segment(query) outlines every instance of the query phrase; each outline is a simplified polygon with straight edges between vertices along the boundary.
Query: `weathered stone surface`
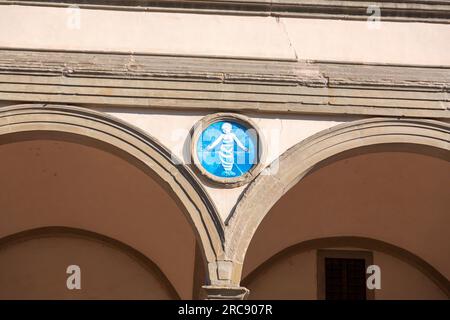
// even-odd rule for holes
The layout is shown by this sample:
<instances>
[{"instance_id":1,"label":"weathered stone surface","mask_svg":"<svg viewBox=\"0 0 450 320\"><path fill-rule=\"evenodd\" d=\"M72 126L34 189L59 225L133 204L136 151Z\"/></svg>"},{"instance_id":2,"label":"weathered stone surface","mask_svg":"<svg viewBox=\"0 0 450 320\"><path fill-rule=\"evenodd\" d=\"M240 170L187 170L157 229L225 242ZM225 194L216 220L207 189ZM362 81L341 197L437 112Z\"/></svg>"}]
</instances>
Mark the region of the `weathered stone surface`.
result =
<instances>
[{"instance_id":1,"label":"weathered stone surface","mask_svg":"<svg viewBox=\"0 0 450 320\"><path fill-rule=\"evenodd\" d=\"M97 53L10 50L2 49L0 53L0 100L27 101L50 103L68 103L92 106L113 106L191 110L202 109L283 113L340 114L449 118L449 98L450 70L444 67L438 68L411 66L396 66L314 62L292 62L169 57L158 56Z\"/></svg>"}]
</instances>

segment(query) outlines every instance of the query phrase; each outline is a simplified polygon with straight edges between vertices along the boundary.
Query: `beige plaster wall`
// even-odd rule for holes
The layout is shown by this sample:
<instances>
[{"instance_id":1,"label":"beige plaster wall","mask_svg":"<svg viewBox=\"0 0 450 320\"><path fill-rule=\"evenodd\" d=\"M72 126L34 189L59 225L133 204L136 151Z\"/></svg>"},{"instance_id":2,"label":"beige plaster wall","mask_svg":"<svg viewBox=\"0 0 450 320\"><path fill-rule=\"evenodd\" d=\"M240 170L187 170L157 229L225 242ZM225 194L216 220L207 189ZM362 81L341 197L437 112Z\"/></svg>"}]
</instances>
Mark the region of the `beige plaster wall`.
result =
<instances>
[{"instance_id":1,"label":"beige plaster wall","mask_svg":"<svg viewBox=\"0 0 450 320\"><path fill-rule=\"evenodd\" d=\"M275 254L293 245L309 240L327 237L354 236L380 240L409 251L427 262L448 279L450 275L450 258L442 252L450 252L450 238L448 230L450 223L448 212L450 207L450 164L447 153L438 158L427 154L412 153L418 149L397 145L364 148L343 155L339 158L332 159L305 177L278 201L261 223L248 249L243 270L243 278Z\"/></svg>"},{"instance_id":2,"label":"beige plaster wall","mask_svg":"<svg viewBox=\"0 0 450 320\"><path fill-rule=\"evenodd\" d=\"M305 60L324 60L404 64L450 65L450 27L446 24L404 23L400 22L382 22L376 27L364 21L350 21L323 19L280 18L272 17L218 15L99 10L25 6L2 5L0 12L0 46L4 47L129 52L186 55L196 55L274 59Z\"/></svg>"},{"instance_id":3,"label":"beige plaster wall","mask_svg":"<svg viewBox=\"0 0 450 320\"><path fill-rule=\"evenodd\" d=\"M21 141L25 136L2 136L0 140L0 174L2 181L0 188L0 238L31 229L52 226L70 227L95 232L120 241L140 252L157 265L173 285L180 296L189 299L192 295L195 249L195 238L193 230L184 215L175 202L159 184L127 159L102 145L94 144L89 140L78 138L74 140L60 141L52 139L59 138L74 139L61 133L54 135L41 135L33 133L26 137L33 139L29 141ZM138 269L131 267L136 276L140 278ZM94 255L98 250L94 249L88 255ZM74 258L73 265L78 262Z\"/></svg>"},{"instance_id":4,"label":"beige plaster wall","mask_svg":"<svg viewBox=\"0 0 450 320\"><path fill-rule=\"evenodd\" d=\"M376 290L376 299L382 299L387 300L394 299L425 299L423 300L431 299L435 300L448 299L444 293L425 275L417 269L401 260L381 252L374 252L374 264L379 265L381 269L382 280L381 281L381 290Z\"/></svg>"},{"instance_id":5,"label":"beige plaster wall","mask_svg":"<svg viewBox=\"0 0 450 320\"><path fill-rule=\"evenodd\" d=\"M295 59L294 51L290 46L286 33L275 19L266 17L252 17L246 20L239 16L230 16L126 11L81 9L80 11L64 8L9 6L0 6L0 46L13 47L105 51L136 52L185 55L231 56L285 59Z\"/></svg>"},{"instance_id":6,"label":"beige plaster wall","mask_svg":"<svg viewBox=\"0 0 450 320\"><path fill-rule=\"evenodd\" d=\"M87 237L67 234L46 234L23 240L7 242L0 247L0 299L175 299L176 295L168 289L166 284L159 274L131 255L127 252L105 242ZM80 267L81 273L81 290L69 290L65 284L70 274L66 273L67 267L74 264Z\"/></svg>"},{"instance_id":7,"label":"beige plaster wall","mask_svg":"<svg viewBox=\"0 0 450 320\"><path fill-rule=\"evenodd\" d=\"M317 249L304 251L300 250L289 254L279 259L275 259L256 272L250 279L243 281L244 285L248 287L250 291L249 299L298 299L313 300L317 299ZM381 289L375 290L375 299L380 300L399 299L403 300L414 299L448 299L443 291L429 278L416 268L409 264L397 258L382 252L374 251L374 258L373 263L381 268ZM362 249L354 248L356 250Z\"/></svg>"},{"instance_id":8,"label":"beige plaster wall","mask_svg":"<svg viewBox=\"0 0 450 320\"><path fill-rule=\"evenodd\" d=\"M365 21L355 21L308 19L282 19L299 59L306 59L340 61L355 61L398 64L431 65L450 65L450 59L447 53L450 49L450 26L446 24L437 24L390 22L382 22L383 16L377 28Z\"/></svg>"},{"instance_id":9,"label":"beige plaster wall","mask_svg":"<svg viewBox=\"0 0 450 320\"><path fill-rule=\"evenodd\" d=\"M314 300L317 299L317 263L316 250L311 250L296 253L284 259L273 263L248 281L244 279L243 283L250 291L249 299L259 300L268 299Z\"/></svg>"}]
</instances>

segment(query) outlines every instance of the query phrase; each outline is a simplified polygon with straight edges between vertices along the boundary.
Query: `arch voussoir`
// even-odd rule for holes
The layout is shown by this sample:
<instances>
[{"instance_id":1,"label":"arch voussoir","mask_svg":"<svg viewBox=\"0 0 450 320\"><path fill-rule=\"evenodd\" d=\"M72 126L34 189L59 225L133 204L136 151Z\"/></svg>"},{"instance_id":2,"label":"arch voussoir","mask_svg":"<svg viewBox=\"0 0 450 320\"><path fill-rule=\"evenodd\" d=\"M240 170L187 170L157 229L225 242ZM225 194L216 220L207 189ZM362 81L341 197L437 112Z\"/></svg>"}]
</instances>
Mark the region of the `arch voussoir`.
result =
<instances>
[{"instance_id":1,"label":"arch voussoir","mask_svg":"<svg viewBox=\"0 0 450 320\"><path fill-rule=\"evenodd\" d=\"M0 136L10 134L41 131L54 132L61 132L86 137L103 142L120 150L134 158L150 172L173 198L184 213L192 226L199 242L205 260L209 267L224 255L223 245L224 237L223 224L214 205L200 183L190 169L182 164L156 139L138 129L111 116L84 108L61 105L25 104L1 108L0 113ZM208 267L208 284L217 282L217 270Z\"/></svg>"},{"instance_id":2,"label":"arch voussoir","mask_svg":"<svg viewBox=\"0 0 450 320\"><path fill-rule=\"evenodd\" d=\"M234 262L236 268L235 273L240 275L241 270L247 249L260 223L279 199L295 185L309 172L317 165L324 160L345 151L361 147L382 144L410 144L426 146L448 151L450 150L450 124L433 120L398 118L372 118L342 124L322 131L293 146L277 159L256 178L245 190L234 210L228 224L227 231L226 254L228 259Z\"/></svg>"}]
</instances>

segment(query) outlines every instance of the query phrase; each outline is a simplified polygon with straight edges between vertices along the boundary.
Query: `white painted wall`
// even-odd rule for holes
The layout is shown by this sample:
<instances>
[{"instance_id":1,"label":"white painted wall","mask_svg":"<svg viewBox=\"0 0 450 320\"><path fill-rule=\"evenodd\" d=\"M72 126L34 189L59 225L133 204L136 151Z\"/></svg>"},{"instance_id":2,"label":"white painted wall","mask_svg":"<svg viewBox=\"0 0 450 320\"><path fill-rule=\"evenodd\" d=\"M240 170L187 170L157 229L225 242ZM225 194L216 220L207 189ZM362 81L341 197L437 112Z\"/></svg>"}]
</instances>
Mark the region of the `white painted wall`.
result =
<instances>
[{"instance_id":1,"label":"white painted wall","mask_svg":"<svg viewBox=\"0 0 450 320\"><path fill-rule=\"evenodd\" d=\"M249 58L319 60L431 65L450 65L450 25L402 22L382 22L376 25L363 21L351 21L324 19L280 18L272 17L193 14L83 9L76 10L65 8L6 5L0 5L0 47L127 52L204 56L243 57Z\"/></svg>"},{"instance_id":2,"label":"white painted wall","mask_svg":"<svg viewBox=\"0 0 450 320\"><path fill-rule=\"evenodd\" d=\"M282 19L298 56L301 59L366 62L400 64L427 65L450 65L450 25L444 24L410 23L398 22L380 22L378 28L366 21L349 21L310 19Z\"/></svg>"},{"instance_id":3,"label":"white painted wall","mask_svg":"<svg viewBox=\"0 0 450 320\"><path fill-rule=\"evenodd\" d=\"M194 126L206 113L185 113L174 111L153 111L136 109L114 108L97 108L97 110L111 115L139 128L158 140L172 152L177 159L181 159L185 165L190 163L190 147L189 132ZM264 116L253 114L248 115L260 129L267 143L267 156L264 162L265 167L271 163L289 148L308 137L320 131L357 118L348 116L309 116L305 115L299 116L276 115ZM246 186L229 189L225 189L207 184L203 185L214 202L223 220L225 221Z\"/></svg>"},{"instance_id":4,"label":"white painted wall","mask_svg":"<svg viewBox=\"0 0 450 320\"><path fill-rule=\"evenodd\" d=\"M237 16L231 16L125 11L77 9L48 7L0 6L0 47L11 47L77 50L131 52L185 55L234 56L264 58L295 59L295 54L289 43L286 34L274 18L262 17L254 17L247 19Z\"/></svg>"}]
</instances>

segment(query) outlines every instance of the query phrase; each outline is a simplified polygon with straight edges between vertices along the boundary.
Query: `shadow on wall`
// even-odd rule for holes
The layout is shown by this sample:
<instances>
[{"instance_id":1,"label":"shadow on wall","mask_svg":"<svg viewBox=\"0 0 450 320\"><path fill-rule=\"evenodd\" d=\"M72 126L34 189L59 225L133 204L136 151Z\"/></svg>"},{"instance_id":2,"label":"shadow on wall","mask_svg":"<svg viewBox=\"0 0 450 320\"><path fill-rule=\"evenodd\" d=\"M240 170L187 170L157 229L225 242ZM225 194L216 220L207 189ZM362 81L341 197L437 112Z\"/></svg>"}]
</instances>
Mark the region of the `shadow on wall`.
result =
<instances>
[{"instance_id":1,"label":"shadow on wall","mask_svg":"<svg viewBox=\"0 0 450 320\"><path fill-rule=\"evenodd\" d=\"M320 277L324 277L319 268L319 249L331 249L340 253L343 248L348 252L361 252L361 248L368 253L374 253L373 263L381 267L381 289L374 292L375 299L450 299L450 283L448 279L426 261L408 251L388 243L378 240L360 237L332 237L306 241L292 246L276 254L266 261L245 277L241 284L250 289L250 299L316 299L321 296L320 289Z\"/></svg>"},{"instance_id":2,"label":"shadow on wall","mask_svg":"<svg viewBox=\"0 0 450 320\"><path fill-rule=\"evenodd\" d=\"M141 253L131 247L111 238L96 233L78 229L63 227L47 227L22 232L0 239L0 299L180 299L172 285L156 264ZM67 285L68 278L73 274L66 272L68 267L74 265L80 268L79 278L80 290Z\"/></svg>"},{"instance_id":3,"label":"shadow on wall","mask_svg":"<svg viewBox=\"0 0 450 320\"><path fill-rule=\"evenodd\" d=\"M379 298L391 298L414 297L414 292L427 291L433 296L436 289L410 286L414 281L400 281L402 274L418 278L417 272L422 273L444 293L444 297L449 296L450 288L448 278L450 259L441 252L448 252L449 238L448 234L450 199L448 184L450 180L450 153L446 150L411 144L383 144L374 146L366 146L340 153L317 164L272 207L259 226L248 249L243 270L244 284L253 289L253 297L259 296L255 292L276 292L267 288L263 290L255 288L263 283L255 280L265 274L281 277L291 273L292 279L284 284L288 287L292 285L291 296L312 299L317 298L316 249L346 247L374 250L374 260L382 261L392 269L384 277L386 282L391 274L397 273L398 282L391 276L392 283L398 284L394 287L385 282L385 290L375 295ZM297 245L305 251L301 258L304 263L297 264L297 269L290 270L286 265L293 261L284 254ZM306 275L310 275L303 279L305 286L301 286L294 280ZM288 291L279 291L278 297L289 297ZM417 270L416 275L412 276L412 269ZM275 274L275 266L280 268ZM419 294L415 298L425 298ZM329 240L310 240L324 238ZM281 268L283 262L287 269Z\"/></svg>"}]
</instances>

